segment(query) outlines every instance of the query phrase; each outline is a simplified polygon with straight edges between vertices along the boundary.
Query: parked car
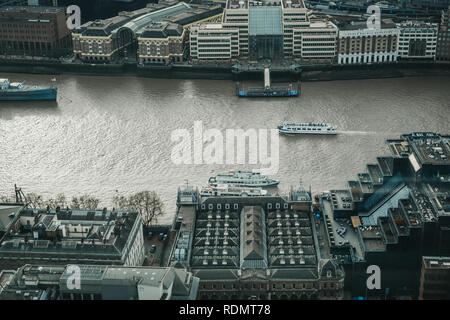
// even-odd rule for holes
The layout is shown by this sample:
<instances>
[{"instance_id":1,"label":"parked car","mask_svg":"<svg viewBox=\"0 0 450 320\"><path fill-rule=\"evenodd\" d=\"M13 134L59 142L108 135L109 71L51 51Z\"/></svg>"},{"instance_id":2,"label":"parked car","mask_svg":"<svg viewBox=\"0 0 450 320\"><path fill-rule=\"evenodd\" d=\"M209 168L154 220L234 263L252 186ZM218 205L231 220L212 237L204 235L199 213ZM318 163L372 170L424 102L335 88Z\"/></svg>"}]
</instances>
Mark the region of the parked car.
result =
<instances>
[{"instance_id":1,"label":"parked car","mask_svg":"<svg viewBox=\"0 0 450 320\"><path fill-rule=\"evenodd\" d=\"M156 245L152 245L150 249L149 250L150 253L154 253L156 250Z\"/></svg>"}]
</instances>

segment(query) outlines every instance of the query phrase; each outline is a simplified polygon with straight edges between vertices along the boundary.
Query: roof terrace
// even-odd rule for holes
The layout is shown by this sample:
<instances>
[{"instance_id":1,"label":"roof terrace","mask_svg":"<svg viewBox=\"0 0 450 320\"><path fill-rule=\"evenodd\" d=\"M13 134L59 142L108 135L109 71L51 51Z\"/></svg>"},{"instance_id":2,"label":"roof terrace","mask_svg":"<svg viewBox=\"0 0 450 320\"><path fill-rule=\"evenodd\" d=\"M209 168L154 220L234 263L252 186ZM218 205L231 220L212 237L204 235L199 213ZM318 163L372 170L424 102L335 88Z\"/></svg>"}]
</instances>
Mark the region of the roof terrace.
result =
<instances>
[{"instance_id":1,"label":"roof terrace","mask_svg":"<svg viewBox=\"0 0 450 320\"><path fill-rule=\"evenodd\" d=\"M377 157L377 160L383 176L392 176L393 174L393 158L391 157Z\"/></svg>"},{"instance_id":2,"label":"roof terrace","mask_svg":"<svg viewBox=\"0 0 450 320\"><path fill-rule=\"evenodd\" d=\"M446 269L450 269L450 257L436 257L424 256L423 259L423 264L424 264L426 268Z\"/></svg>"},{"instance_id":3,"label":"roof terrace","mask_svg":"<svg viewBox=\"0 0 450 320\"><path fill-rule=\"evenodd\" d=\"M449 137L445 136L441 136L437 134L433 133L414 133L407 136L409 142L420 163L422 164L444 165L448 165L448 160L450 156L450 141Z\"/></svg>"},{"instance_id":4,"label":"roof terrace","mask_svg":"<svg viewBox=\"0 0 450 320\"><path fill-rule=\"evenodd\" d=\"M395 224L395 227L398 232L399 235L404 236L408 235L409 234L407 221L404 215L403 211L397 208L390 208L389 212Z\"/></svg>"},{"instance_id":5,"label":"roof terrace","mask_svg":"<svg viewBox=\"0 0 450 320\"><path fill-rule=\"evenodd\" d=\"M303 0L282 0L283 6L285 8L305 8L305 5Z\"/></svg>"},{"instance_id":6,"label":"roof terrace","mask_svg":"<svg viewBox=\"0 0 450 320\"><path fill-rule=\"evenodd\" d=\"M383 182L383 176L380 167L376 164L368 164L367 166L368 172L371 178L372 183L375 185L381 185Z\"/></svg>"},{"instance_id":7,"label":"roof terrace","mask_svg":"<svg viewBox=\"0 0 450 320\"><path fill-rule=\"evenodd\" d=\"M352 196L354 202L359 202L363 200L361 187L359 183L356 181L348 181L348 183Z\"/></svg>"},{"instance_id":8,"label":"roof terrace","mask_svg":"<svg viewBox=\"0 0 450 320\"><path fill-rule=\"evenodd\" d=\"M403 199L399 200L399 210L401 210L407 219L407 223L408 223L410 227L416 227L420 226L422 222L422 218L414 202L409 199Z\"/></svg>"},{"instance_id":9,"label":"roof terrace","mask_svg":"<svg viewBox=\"0 0 450 320\"><path fill-rule=\"evenodd\" d=\"M385 243L390 244L396 243L398 242L396 238L389 222L389 218L387 217L379 217L379 224L381 233Z\"/></svg>"},{"instance_id":10,"label":"roof terrace","mask_svg":"<svg viewBox=\"0 0 450 320\"><path fill-rule=\"evenodd\" d=\"M358 175L359 183L360 181L361 191L365 194L370 194L374 192L371 180L369 174L365 173L359 173Z\"/></svg>"},{"instance_id":11,"label":"roof terrace","mask_svg":"<svg viewBox=\"0 0 450 320\"><path fill-rule=\"evenodd\" d=\"M363 227L365 226L357 228L360 235L363 245L367 252L368 251L384 251L385 249L385 245L383 242L381 234L379 227L375 226Z\"/></svg>"},{"instance_id":12,"label":"roof terrace","mask_svg":"<svg viewBox=\"0 0 450 320\"><path fill-rule=\"evenodd\" d=\"M330 191L331 199L333 205L333 209L336 210L352 210L353 208L352 199L350 191L343 189L345 190L332 190Z\"/></svg>"},{"instance_id":13,"label":"roof terrace","mask_svg":"<svg viewBox=\"0 0 450 320\"><path fill-rule=\"evenodd\" d=\"M409 145L407 141L401 140L395 139L397 140L387 140L388 145L390 150L394 157L407 157L409 154Z\"/></svg>"},{"instance_id":14,"label":"roof terrace","mask_svg":"<svg viewBox=\"0 0 450 320\"><path fill-rule=\"evenodd\" d=\"M250 1L246 0L228 0L226 6L227 9L248 9L249 6L248 2Z\"/></svg>"},{"instance_id":15,"label":"roof terrace","mask_svg":"<svg viewBox=\"0 0 450 320\"><path fill-rule=\"evenodd\" d=\"M413 189L412 195L414 199L418 209L418 212L420 212L425 222L436 221L437 219L433 206L428 197L421 192L417 189Z\"/></svg>"}]
</instances>

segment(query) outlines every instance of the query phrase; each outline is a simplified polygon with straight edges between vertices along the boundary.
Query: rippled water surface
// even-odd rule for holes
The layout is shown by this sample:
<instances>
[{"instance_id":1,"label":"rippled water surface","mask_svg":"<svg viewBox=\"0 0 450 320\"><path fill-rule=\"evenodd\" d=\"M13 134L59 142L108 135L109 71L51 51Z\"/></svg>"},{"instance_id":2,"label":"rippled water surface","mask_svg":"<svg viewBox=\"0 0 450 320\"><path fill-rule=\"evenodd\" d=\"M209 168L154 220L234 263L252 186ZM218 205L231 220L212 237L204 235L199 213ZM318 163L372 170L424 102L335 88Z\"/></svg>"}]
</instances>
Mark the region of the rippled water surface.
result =
<instances>
[{"instance_id":1,"label":"rippled water surface","mask_svg":"<svg viewBox=\"0 0 450 320\"><path fill-rule=\"evenodd\" d=\"M434 131L450 133L450 77L434 77L302 83L302 97L281 99L244 99L235 97L233 81L185 80L173 80L118 77L94 77L65 75L57 77L58 102L0 102L0 194L11 194L15 182L27 192L37 192L47 197L63 192L67 197L87 193L93 194L102 200L102 206L110 206L112 196L148 189L156 190L164 200L166 213L161 222L170 222L174 214L177 188L188 180L190 184L200 186L206 184L209 177L222 171L258 168L252 165L175 165L171 160L171 152L175 144L170 139L172 130L185 128L192 132L194 121L202 121L204 128L230 129L273 128L283 122L329 122L336 125L341 133L336 136L314 136L280 137L280 167L276 177L282 182L273 192L285 193L300 181L315 192L346 186L346 181L353 178L378 156L389 154L384 140L414 131ZM51 84L49 75L0 74L13 80L25 80L29 83Z\"/></svg>"}]
</instances>

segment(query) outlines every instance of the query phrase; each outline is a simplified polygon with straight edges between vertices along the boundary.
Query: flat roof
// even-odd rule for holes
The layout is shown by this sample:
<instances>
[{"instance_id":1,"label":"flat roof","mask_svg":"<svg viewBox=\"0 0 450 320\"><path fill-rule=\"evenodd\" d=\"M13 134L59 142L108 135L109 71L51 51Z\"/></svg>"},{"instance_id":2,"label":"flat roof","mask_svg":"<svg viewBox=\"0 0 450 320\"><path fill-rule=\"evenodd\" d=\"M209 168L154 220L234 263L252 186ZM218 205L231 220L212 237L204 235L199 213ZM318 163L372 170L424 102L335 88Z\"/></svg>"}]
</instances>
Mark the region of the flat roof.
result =
<instances>
[{"instance_id":1,"label":"flat roof","mask_svg":"<svg viewBox=\"0 0 450 320\"><path fill-rule=\"evenodd\" d=\"M423 264L428 268L429 268L450 269L450 257L430 256L424 256L423 259Z\"/></svg>"},{"instance_id":2,"label":"flat roof","mask_svg":"<svg viewBox=\"0 0 450 320\"><path fill-rule=\"evenodd\" d=\"M63 7L43 6L3 6L5 7L0 7L0 12L23 12L42 13L53 13L65 10L65 8Z\"/></svg>"},{"instance_id":3,"label":"flat roof","mask_svg":"<svg viewBox=\"0 0 450 320\"><path fill-rule=\"evenodd\" d=\"M250 7L249 12L249 36L270 35L283 35L282 24L282 14L281 7L275 7L263 6L261 7Z\"/></svg>"}]
</instances>

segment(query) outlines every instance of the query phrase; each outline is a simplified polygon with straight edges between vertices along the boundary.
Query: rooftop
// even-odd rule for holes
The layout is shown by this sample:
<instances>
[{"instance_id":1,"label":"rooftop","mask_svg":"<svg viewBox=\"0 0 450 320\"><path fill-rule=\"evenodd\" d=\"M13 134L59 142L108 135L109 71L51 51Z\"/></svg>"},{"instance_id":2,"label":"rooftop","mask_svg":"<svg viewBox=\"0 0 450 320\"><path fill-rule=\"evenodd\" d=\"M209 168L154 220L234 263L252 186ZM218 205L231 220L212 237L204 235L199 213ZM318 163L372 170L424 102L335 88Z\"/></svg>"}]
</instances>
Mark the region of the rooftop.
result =
<instances>
[{"instance_id":1,"label":"rooftop","mask_svg":"<svg viewBox=\"0 0 450 320\"><path fill-rule=\"evenodd\" d=\"M303 0L282 0L283 6L285 8L305 8L305 4Z\"/></svg>"},{"instance_id":2,"label":"rooftop","mask_svg":"<svg viewBox=\"0 0 450 320\"><path fill-rule=\"evenodd\" d=\"M405 136L411 147L418 162L419 166L423 166L424 164L441 165L448 165L448 161L450 158L450 138L447 136L442 136L435 133L427 132L420 132Z\"/></svg>"},{"instance_id":3,"label":"rooftop","mask_svg":"<svg viewBox=\"0 0 450 320\"><path fill-rule=\"evenodd\" d=\"M450 257L442 257L428 256L424 256L423 259L423 263L426 268L430 268L431 269L435 268L442 269L450 269Z\"/></svg>"},{"instance_id":4,"label":"rooftop","mask_svg":"<svg viewBox=\"0 0 450 320\"><path fill-rule=\"evenodd\" d=\"M363 226L358 229L360 233L363 243L366 249L366 251L384 251L385 249L385 244L384 244L382 239L381 232L377 226L373 226L365 227Z\"/></svg>"},{"instance_id":5,"label":"rooftop","mask_svg":"<svg viewBox=\"0 0 450 320\"><path fill-rule=\"evenodd\" d=\"M239 8L243 9L247 9L249 4L248 5L249 0L227 0L226 8L229 9L239 9Z\"/></svg>"},{"instance_id":6,"label":"rooftop","mask_svg":"<svg viewBox=\"0 0 450 320\"><path fill-rule=\"evenodd\" d=\"M365 20L361 20L347 21L340 19L335 22L336 23L340 31L355 30L367 30L367 21ZM380 29L397 29L397 26L389 19L382 19L380 27L382 28Z\"/></svg>"},{"instance_id":7,"label":"rooftop","mask_svg":"<svg viewBox=\"0 0 450 320\"><path fill-rule=\"evenodd\" d=\"M262 7L250 7L249 18L249 36L270 35L282 35L283 32L282 27L282 13L280 7L260 6Z\"/></svg>"},{"instance_id":8,"label":"rooftop","mask_svg":"<svg viewBox=\"0 0 450 320\"><path fill-rule=\"evenodd\" d=\"M122 28L126 28L138 36L149 37L163 37L177 35L181 34L181 27L194 22L222 12L221 5L210 6L193 4L188 4L184 2L164 1L157 4L149 3L147 7L130 12L120 12L117 16L103 20L97 20L86 23L81 28L74 30L74 33L79 33L89 36L103 36L116 35ZM173 26L175 24L180 26Z\"/></svg>"},{"instance_id":9,"label":"rooftop","mask_svg":"<svg viewBox=\"0 0 450 320\"><path fill-rule=\"evenodd\" d=\"M64 13L65 9L64 7L42 6L4 6L0 7L0 13L14 13L21 12L40 13L53 13L63 11Z\"/></svg>"},{"instance_id":10,"label":"rooftop","mask_svg":"<svg viewBox=\"0 0 450 320\"><path fill-rule=\"evenodd\" d=\"M57 210L53 210L23 209L19 214L17 232L8 234L0 245L0 255L10 255L14 252L29 256L34 253L51 256L80 254L98 256L105 256L121 255L124 248L129 239L134 226L140 217L138 213L132 212L97 210Z\"/></svg>"}]
</instances>

